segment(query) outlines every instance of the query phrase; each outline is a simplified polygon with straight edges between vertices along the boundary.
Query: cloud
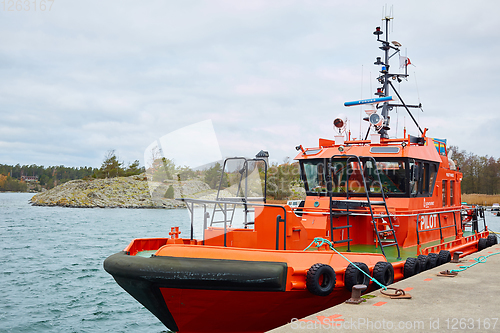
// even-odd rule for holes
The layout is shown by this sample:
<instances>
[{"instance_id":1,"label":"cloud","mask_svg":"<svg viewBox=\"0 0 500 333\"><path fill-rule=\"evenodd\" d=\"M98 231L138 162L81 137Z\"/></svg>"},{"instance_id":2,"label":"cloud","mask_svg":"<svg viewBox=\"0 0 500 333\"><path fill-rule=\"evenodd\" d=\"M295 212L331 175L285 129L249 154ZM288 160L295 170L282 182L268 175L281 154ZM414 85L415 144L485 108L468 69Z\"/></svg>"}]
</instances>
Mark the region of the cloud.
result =
<instances>
[{"instance_id":1,"label":"cloud","mask_svg":"<svg viewBox=\"0 0 500 333\"><path fill-rule=\"evenodd\" d=\"M107 150L114 149L126 163L141 158L149 144L166 134L195 123L211 118L222 156L253 156L261 149L267 148L276 161L295 156L295 145L316 146L320 137L333 138L332 120L341 112L348 116L353 136L359 136L360 109L344 109L343 102L372 96L377 87L375 58L382 55L372 31L379 24L385 2L377 1L213 1L154 2L116 1L54 2L50 12L3 12L0 24L3 32L0 59L0 163L84 166L99 167ZM484 142L496 140L494 100L499 89L497 79L500 67L495 61L500 47L500 23L496 17L500 4L489 1L447 1L395 2L391 38L403 44L403 50L417 67L411 67L409 80L400 84L405 103L423 105L424 113L414 109L414 114L434 137L447 137L449 143L480 155L496 155ZM391 114L392 128L401 135L404 123L413 135L418 132L402 109ZM366 133L366 124L361 121L361 133Z\"/></svg>"}]
</instances>

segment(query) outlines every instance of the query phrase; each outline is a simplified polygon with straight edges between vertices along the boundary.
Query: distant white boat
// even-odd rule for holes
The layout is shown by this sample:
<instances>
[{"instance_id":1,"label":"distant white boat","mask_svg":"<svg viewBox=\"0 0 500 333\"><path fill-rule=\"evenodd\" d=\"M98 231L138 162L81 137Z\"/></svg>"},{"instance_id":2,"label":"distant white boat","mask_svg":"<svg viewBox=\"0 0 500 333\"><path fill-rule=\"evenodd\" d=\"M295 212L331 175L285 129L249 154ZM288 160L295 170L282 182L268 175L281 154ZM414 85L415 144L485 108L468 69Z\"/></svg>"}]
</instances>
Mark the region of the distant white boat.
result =
<instances>
[{"instance_id":1,"label":"distant white boat","mask_svg":"<svg viewBox=\"0 0 500 333\"><path fill-rule=\"evenodd\" d=\"M496 215L500 216L500 204L498 203L493 203L491 208L491 212L495 215Z\"/></svg>"}]
</instances>

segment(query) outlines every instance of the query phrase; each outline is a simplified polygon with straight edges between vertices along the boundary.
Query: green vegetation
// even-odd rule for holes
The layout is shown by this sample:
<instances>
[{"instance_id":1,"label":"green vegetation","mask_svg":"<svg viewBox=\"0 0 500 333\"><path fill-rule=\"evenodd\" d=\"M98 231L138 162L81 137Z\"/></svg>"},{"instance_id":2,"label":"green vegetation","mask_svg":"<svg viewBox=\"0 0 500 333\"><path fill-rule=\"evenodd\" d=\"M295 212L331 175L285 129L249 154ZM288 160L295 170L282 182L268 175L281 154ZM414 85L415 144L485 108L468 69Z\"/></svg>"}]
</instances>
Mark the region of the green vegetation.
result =
<instances>
[{"instance_id":1,"label":"green vegetation","mask_svg":"<svg viewBox=\"0 0 500 333\"><path fill-rule=\"evenodd\" d=\"M0 164L0 192L10 191L25 192L29 190L40 192L41 188L50 189L56 186L71 180L81 179L104 178L108 178L120 176L127 176L136 175L144 172L144 168L139 166L138 160L126 167L123 162L119 162L113 149L107 153L101 167L102 168L82 167L48 166L50 167L39 166L35 164L22 166L18 164L14 166L10 165ZM32 177L37 177L37 181L24 181L23 178L27 176Z\"/></svg>"},{"instance_id":2,"label":"green vegetation","mask_svg":"<svg viewBox=\"0 0 500 333\"><path fill-rule=\"evenodd\" d=\"M115 153L115 150L108 151L102 164L100 169L95 170L92 176L95 178L99 178L104 179L104 178L125 177L136 175L140 174L144 172L144 168L139 167L139 162L140 161L136 160L126 168L124 168L124 163L119 161Z\"/></svg>"},{"instance_id":3,"label":"green vegetation","mask_svg":"<svg viewBox=\"0 0 500 333\"><path fill-rule=\"evenodd\" d=\"M212 189L216 189L218 188L221 176L222 168L221 164L217 162L214 166L205 171L204 180L210 187ZM226 173L223 182L222 187L224 188L228 186L227 176Z\"/></svg>"},{"instance_id":4,"label":"green vegetation","mask_svg":"<svg viewBox=\"0 0 500 333\"><path fill-rule=\"evenodd\" d=\"M73 167L57 166L51 166L47 167L35 165L35 164L22 166L18 164L14 166L10 165L0 164L0 173L3 177L0 183L0 191L27 191L29 187L27 182L22 181L22 176L33 176L38 177L38 182L30 187L34 189L42 187L49 189L66 182L70 180L87 178L92 176L96 169L89 167L81 167L77 168Z\"/></svg>"},{"instance_id":5,"label":"green vegetation","mask_svg":"<svg viewBox=\"0 0 500 333\"><path fill-rule=\"evenodd\" d=\"M292 186L300 184L300 169L298 163L290 163L288 158L285 159L283 164L279 165L275 163L270 166L268 171L267 194L268 196L273 198L276 200L284 200L292 196Z\"/></svg>"},{"instance_id":6,"label":"green vegetation","mask_svg":"<svg viewBox=\"0 0 500 333\"><path fill-rule=\"evenodd\" d=\"M173 161L164 157L162 158L156 158L153 162L150 168L146 171L148 175L153 181L162 182L170 180L184 181L190 179L194 178L202 173L201 171L194 171L187 166L180 167L175 165Z\"/></svg>"},{"instance_id":7,"label":"green vegetation","mask_svg":"<svg viewBox=\"0 0 500 333\"><path fill-rule=\"evenodd\" d=\"M496 159L487 155L485 156L480 156L464 151L466 150L459 151L459 147L452 146L448 149L453 152L451 157L456 163L463 175L462 186L462 193L465 194L472 194L471 193L492 195L500 193L500 158Z\"/></svg>"},{"instance_id":8,"label":"green vegetation","mask_svg":"<svg viewBox=\"0 0 500 333\"><path fill-rule=\"evenodd\" d=\"M0 174L0 191L24 192L27 191L27 184L9 176L7 176Z\"/></svg>"},{"instance_id":9,"label":"green vegetation","mask_svg":"<svg viewBox=\"0 0 500 333\"><path fill-rule=\"evenodd\" d=\"M164 196L165 198L170 199L174 199L174 189L172 185L170 185L167 190Z\"/></svg>"}]
</instances>

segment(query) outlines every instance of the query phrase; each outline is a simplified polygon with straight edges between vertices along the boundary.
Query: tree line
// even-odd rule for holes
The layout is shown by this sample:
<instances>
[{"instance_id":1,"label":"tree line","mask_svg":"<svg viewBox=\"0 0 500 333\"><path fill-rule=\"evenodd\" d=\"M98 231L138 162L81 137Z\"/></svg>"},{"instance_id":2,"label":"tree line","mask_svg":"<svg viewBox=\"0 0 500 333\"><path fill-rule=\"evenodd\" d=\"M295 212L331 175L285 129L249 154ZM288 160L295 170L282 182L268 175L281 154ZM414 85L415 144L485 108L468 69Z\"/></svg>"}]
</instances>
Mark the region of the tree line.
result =
<instances>
[{"instance_id":1,"label":"tree line","mask_svg":"<svg viewBox=\"0 0 500 333\"><path fill-rule=\"evenodd\" d=\"M124 162L120 162L114 150L108 151L100 168L86 167L67 167L62 165L45 167L34 164L30 165L14 165L0 164L0 191L10 191L23 192L29 189L28 184L22 180L22 176L33 176L38 177L38 182L30 189L39 190L42 188L50 189L56 186L71 180L82 179L109 178L121 176L128 176L140 174L144 172L144 168L140 167L138 159L126 167Z\"/></svg>"},{"instance_id":2,"label":"tree line","mask_svg":"<svg viewBox=\"0 0 500 333\"><path fill-rule=\"evenodd\" d=\"M37 176L39 186L49 189L55 186L71 180L80 179L107 178L136 175L145 172L145 168L140 166L138 160L126 165L118 159L114 150L109 150L105 156L100 168L86 167L66 167L62 165L45 167L34 164L30 165L12 165L0 164L0 191L25 191L29 188L26 183L21 181L21 176ZM481 156L462 150L455 146L449 146L450 158L455 161L463 175L462 184L462 194L469 194L473 193L494 195L500 193L500 160L490 156ZM153 164L153 181L162 181L171 179L184 180L199 177L207 183L212 188L217 188L222 170L222 165L218 163L203 171L194 171L186 167L176 166L173 161L164 158L156 160ZM267 192L268 196L280 200L288 198L291 194L291 185L300 185L300 175L298 163L292 163L286 158L282 164L274 163L270 165L268 171ZM228 186L229 179L223 177L223 187ZM261 177L263 180L263 173L261 169Z\"/></svg>"},{"instance_id":3,"label":"tree line","mask_svg":"<svg viewBox=\"0 0 500 333\"><path fill-rule=\"evenodd\" d=\"M455 161L463 175L461 186L461 190L462 194L485 194L494 195L500 193L500 160L490 156L479 156L473 153L470 153L455 146L450 146L449 150L451 154L451 159Z\"/></svg>"},{"instance_id":4,"label":"tree line","mask_svg":"<svg viewBox=\"0 0 500 333\"><path fill-rule=\"evenodd\" d=\"M92 176L97 169L90 167L77 167L53 166L45 167L34 164L30 165L12 165L0 164L0 173L2 177L0 181L0 191L27 191L27 184L21 181L22 176L34 176L38 177L38 185L48 189L52 188L57 185L75 179L81 179Z\"/></svg>"}]
</instances>

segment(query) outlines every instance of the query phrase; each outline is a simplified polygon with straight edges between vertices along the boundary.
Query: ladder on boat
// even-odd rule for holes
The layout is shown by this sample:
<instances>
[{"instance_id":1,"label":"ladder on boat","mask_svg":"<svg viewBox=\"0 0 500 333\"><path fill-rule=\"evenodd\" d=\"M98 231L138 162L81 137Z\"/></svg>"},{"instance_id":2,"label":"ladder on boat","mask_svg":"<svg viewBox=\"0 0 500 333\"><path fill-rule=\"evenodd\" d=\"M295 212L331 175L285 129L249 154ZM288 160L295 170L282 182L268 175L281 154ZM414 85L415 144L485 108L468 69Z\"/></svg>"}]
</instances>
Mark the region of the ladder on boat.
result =
<instances>
[{"instance_id":1,"label":"ladder on boat","mask_svg":"<svg viewBox=\"0 0 500 333\"><path fill-rule=\"evenodd\" d=\"M350 244L352 241L349 230L352 226L349 218L352 213L349 209L350 203L349 196L349 176L346 177L346 202L337 202L338 207L345 210L334 211L332 194L333 190L333 186L331 176L333 171L332 161L337 158L346 161L345 165L346 169L351 161L357 162L362 178L366 196L366 201L365 206L369 208L371 220L374 230L376 238L376 242L380 247L382 254L386 257L384 248L391 246L396 246L398 255L398 260L401 259L400 249L398 244L392 219L387 206L386 198L376 161L372 156L364 157L360 157L356 155L334 155L330 160L328 164L328 171L326 175L326 179L330 198L330 207L329 211L330 215L330 237L333 244L347 243L347 251L350 252ZM382 200L373 202L370 198L370 194L365 175L365 166L369 163L373 163L372 167L380 185ZM340 240L333 240L333 230L347 229L347 238ZM346 226L333 226L333 217L338 218L342 216L346 216ZM389 229L379 230L377 220L384 221L384 217L388 219ZM385 214L377 215L374 212L373 205L377 205L384 206ZM388 235L393 238L386 239L386 237L382 240L380 235Z\"/></svg>"}]
</instances>

